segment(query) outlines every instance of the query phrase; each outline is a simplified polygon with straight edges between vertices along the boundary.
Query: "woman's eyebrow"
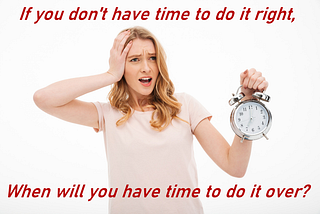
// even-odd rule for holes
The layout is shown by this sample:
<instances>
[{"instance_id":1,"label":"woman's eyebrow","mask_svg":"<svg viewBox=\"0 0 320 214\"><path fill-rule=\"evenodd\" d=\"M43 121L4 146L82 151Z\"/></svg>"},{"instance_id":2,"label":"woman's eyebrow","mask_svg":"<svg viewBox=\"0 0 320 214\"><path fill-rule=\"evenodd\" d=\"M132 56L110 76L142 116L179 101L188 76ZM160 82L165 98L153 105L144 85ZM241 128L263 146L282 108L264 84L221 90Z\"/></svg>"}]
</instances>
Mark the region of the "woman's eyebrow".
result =
<instances>
[{"instance_id":1,"label":"woman's eyebrow","mask_svg":"<svg viewBox=\"0 0 320 214\"><path fill-rule=\"evenodd\" d=\"M128 56L128 58L139 57L143 55L141 54L136 54ZM148 53L148 55L152 55L153 56L157 54L155 53Z\"/></svg>"},{"instance_id":2,"label":"woman's eyebrow","mask_svg":"<svg viewBox=\"0 0 320 214\"><path fill-rule=\"evenodd\" d=\"M136 54L134 55L128 56L128 58L136 57L140 57L142 55L140 54Z\"/></svg>"}]
</instances>

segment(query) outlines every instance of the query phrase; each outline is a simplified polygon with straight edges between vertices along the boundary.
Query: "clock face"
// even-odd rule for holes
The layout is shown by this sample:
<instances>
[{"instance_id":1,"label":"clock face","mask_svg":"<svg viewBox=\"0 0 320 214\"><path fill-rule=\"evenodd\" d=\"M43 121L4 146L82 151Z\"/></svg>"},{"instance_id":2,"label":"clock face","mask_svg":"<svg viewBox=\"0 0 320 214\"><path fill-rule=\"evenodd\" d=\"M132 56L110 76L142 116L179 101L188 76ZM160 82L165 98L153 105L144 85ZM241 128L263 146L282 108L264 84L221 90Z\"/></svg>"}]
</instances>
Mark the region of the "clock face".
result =
<instances>
[{"instance_id":1,"label":"clock face","mask_svg":"<svg viewBox=\"0 0 320 214\"><path fill-rule=\"evenodd\" d=\"M243 133L247 135L255 135L261 133L267 128L268 122L268 115L267 111L264 107L264 106L257 102L246 102L239 106L235 112L234 117L235 124L238 129Z\"/></svg>"}]
</instances>

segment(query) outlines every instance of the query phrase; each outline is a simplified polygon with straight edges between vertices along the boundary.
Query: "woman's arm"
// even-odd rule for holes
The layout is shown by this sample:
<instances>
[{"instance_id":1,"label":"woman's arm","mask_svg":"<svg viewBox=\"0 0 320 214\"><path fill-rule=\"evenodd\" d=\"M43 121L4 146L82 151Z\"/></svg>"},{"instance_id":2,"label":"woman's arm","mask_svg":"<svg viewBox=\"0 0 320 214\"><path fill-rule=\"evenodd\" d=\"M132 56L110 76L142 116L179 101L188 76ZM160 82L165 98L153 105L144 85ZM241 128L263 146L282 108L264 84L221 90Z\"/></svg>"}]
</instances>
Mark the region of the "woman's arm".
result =
<instances>
[{"instance_id":1,"label":"woman's arm","mask_svg":"<svg viewBox=\"0 0 320 214\"><path fill-rule=\"evenodd\" d=\"M222 169L229 174L236 177L243 177L246 171L250 157L252 144L252 141L245 140L241 144L241 138L235 135L233 142L231 146L228 143L223 137L215 128L208 119L205 119L199 123L194 132L195 135L201 145L205 151L214 162ZM250 99L253 97L251 95L256 91L263 91L267 89L268 83L265 79L259 71L258 73L255 69L247 70L240 75L240 84L243 85L242 90L246 96L245 97L246 99Z\"/></svg>"},{"instance_id":2,"label":"woman's arm","mask_svg":"<svg viewBox=\"0 0 320 214\"><path fill-rule=\"evenodd\" d=\"M122 78L124 71L125 59L132 43L129 43L124 50L123 46L129 35L129 31L121 33L117 36L110 52L110 60L109 58L110 69L105 73L86 77L82 77L64 80L54 83L35 92L34 97L34 101L38 107L47 113L64 120L71 122L96 128L98 128L98 115L95 106L91 103L78 100L76 98L80 96L112 84L118 81Z\"/></svg>"},{"instance_id":3,"label":"woman's arm","mask_svg":"<svg viewBox=\"0 0 320 214\"><path fill-rule=\"evenodd\" d=\"M208 119L204 119L206 120L201 121L196 128L194 133L198 141L205 151L214 162L223 170L232 176L237 177L243 177L246 171L250 156L251 151L252 141L244 140L243 143L239 143L241 139L237 136L235 136L231 147L228 143L224 138L215 128Z\"/></svg>"}]
</instances>

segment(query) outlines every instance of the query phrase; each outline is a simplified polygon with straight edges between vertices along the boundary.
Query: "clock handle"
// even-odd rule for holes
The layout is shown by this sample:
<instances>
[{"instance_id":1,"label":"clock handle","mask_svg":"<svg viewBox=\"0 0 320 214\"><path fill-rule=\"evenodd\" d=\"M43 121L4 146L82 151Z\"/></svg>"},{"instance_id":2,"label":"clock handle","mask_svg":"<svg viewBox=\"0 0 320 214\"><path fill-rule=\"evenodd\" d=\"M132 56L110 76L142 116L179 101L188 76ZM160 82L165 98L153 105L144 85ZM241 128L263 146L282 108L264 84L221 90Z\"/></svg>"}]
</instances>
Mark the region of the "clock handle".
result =
<instances>
[{"instance_id":1,"label":"clock handle","mask_svg":"<svg viewBox=\"0 0 320 214\"><path fill-rule=\"evenodd\" d=\"M231 106L238 102L240 102L243 97L245 97L245 94L242 92L238 93L240 88L243 86L241 85L237 90L236 94L232 94L233 97L229 100L229 105Z\"/></svg>"},{"instance_id":2,"label":"clock handle","mask_svg":"<svg viewBox=\"0 0 320 214\"><path fill-rule=\"evenodd\" d=\"M240 85L237 90L236 94L238 94L238 93L240 89L243 85Z\"/></svg>"},{"instance_id":3,"label":"clock handle","mask_svg":"<svg viewBox=\"0 0 320 214\"><path fill-rule=\"evenodd\" d=\"M253 94L252 95L252 96L260 101L261 100L266 101L264 102L269 102L271 98L269 95L265 94L265 91L267 90L265 90L261 92L256 92ZM241 95L242 93L243 97L240 97L242 98L238 100L241 101L240 100L245 96L242 92L238 93L240 89L243 85L240 85L237 90L236 95L233 94L233 96L241 96L240 93Z\"/></svg>"}]
</instances>

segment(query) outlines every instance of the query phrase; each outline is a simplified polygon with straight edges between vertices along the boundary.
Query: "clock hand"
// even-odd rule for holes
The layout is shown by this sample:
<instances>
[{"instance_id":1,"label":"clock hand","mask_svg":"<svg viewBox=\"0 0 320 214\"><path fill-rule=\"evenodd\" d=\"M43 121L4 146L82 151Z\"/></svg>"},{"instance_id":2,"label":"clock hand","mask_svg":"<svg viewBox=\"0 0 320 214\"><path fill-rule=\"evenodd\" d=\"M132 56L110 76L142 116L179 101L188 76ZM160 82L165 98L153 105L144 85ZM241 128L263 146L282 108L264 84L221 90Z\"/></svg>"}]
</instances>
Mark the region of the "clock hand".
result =
<instances>
[{"instance_id":1,"label":"clock hand","mask_svg":"<svg viewBox=\"0 0 320 214\"><path fill-rule=\"evenodd\" d=\"M250 108L250 118L247 126L249 127L250 124L253 119L252 112L252 108ZM249 107L250 107L250 106L249 105Z\"/></svg>"}]
</instances>

